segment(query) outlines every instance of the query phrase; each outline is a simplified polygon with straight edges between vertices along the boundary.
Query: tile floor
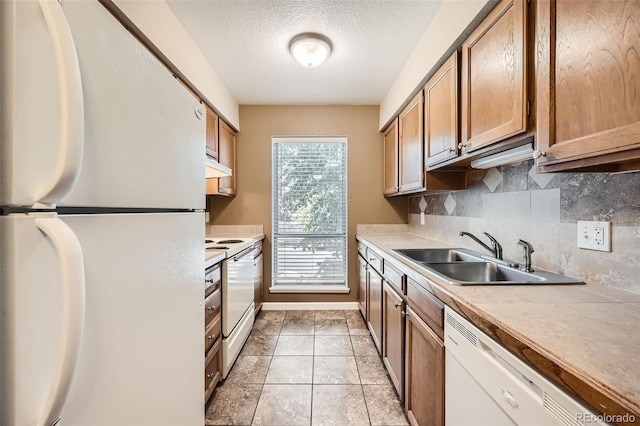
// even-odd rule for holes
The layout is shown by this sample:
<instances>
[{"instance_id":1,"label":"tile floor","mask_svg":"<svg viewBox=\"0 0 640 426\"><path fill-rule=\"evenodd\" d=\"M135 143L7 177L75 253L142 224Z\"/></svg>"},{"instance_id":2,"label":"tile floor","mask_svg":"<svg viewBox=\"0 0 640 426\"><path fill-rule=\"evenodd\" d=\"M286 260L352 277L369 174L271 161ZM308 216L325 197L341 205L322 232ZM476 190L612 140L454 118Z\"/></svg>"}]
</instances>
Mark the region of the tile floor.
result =
<instances>
[{"instance_id":1,"label":"tile floor","mask_svg":"<svg viewBox=\"0 0 640 426\"><path fill-rule=\"evenodd\" d=\"M253 330L232 370L225 381L218 385L206 412L206 425L408 425L400 403L359 311L326 311L262 311L256 319Z\"/></svg>"}]
</instances>

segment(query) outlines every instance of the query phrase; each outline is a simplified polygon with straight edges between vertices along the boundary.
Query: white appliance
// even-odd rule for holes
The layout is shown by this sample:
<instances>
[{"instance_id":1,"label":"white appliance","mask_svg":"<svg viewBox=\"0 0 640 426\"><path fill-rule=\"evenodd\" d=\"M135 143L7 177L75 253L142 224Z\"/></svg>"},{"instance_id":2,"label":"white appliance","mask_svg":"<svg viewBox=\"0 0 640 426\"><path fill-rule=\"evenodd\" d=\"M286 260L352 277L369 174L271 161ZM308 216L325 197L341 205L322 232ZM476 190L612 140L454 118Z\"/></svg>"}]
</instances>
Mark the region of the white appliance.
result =
<instances>
[{"instance_id":1,"label":"white appliance","mask_svg":"<svg viewBox=\"0 0 640 426\"><path fill-rule=\"evenodd\" d=\"M203 259L205 121L199 104L172 76L98 1L8 1L0 2L1 57L0 246L1 303L0 424L8 426L91 425L200 425L204 424Z\"/></svg>"},{"instance_id":2,"label":"white appliance","mask_svg":"<svg viewBox=\"0 0 640 426\"><path fill-rule=\"evenodd\" d=\"M450 308L445 307L445 421L447 425L458 426L549 425L576 426L597 424L603 425L591 411L521 361Z\"/></svg>"},{"instance_id":3,"label":"white appliance","mask_svg":"<svg viewBox=\"0 0 640 426\"><path fill-rule=\"evenodd\" d=\"M222 325L222 377L226 378L238 356L252 329L254 321L254 252L253 248L254 240L247 238L210 238L205 241L207 249L214 250L224 250L226 257L222 262L222 303L221 307Z\"/></svg>"}]
</instances>

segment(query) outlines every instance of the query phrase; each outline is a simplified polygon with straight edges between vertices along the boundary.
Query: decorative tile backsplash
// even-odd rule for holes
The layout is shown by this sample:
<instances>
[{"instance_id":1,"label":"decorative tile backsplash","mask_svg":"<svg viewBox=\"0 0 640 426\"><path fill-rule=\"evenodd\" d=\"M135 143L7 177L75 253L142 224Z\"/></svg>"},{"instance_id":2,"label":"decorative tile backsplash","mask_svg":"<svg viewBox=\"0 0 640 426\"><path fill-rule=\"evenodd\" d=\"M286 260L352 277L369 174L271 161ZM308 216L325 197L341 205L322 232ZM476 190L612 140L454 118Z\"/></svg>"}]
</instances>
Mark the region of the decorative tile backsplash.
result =
<instances>
[{"instance_id":1,"label":"decorative tile backsplash","mask_svg":"<svg viewBox=\"0 0 640 426\"><path fill-rule=\"evenodd\" d=\"M487 170L472 171L467 174L468 186L467 190L423 196L427 203L426 214L481 218L483 214L482 195L488 194L555 189L560 189L560 222L569 223L579 220L595 220L610 221L615 225L640 226L640 173L611 174L607 173L554 173L537 174L532 160ZM416 196L409 199L409 214L417 214L421 211L418 206L421 196Z\"/></svg>"},{"instance_id":2,"label":"decorative tile backsplash","mask_svg":"<svg viewBox=\"0 0 640 426\"><path fill-rule=\"evenodd\" d=\"M603 173L571 173L537 174L532 160L487 170L474 170L467 174L468 189L424 196L426 218L425 225L420 225L419 217L421 196L411 197L409 201L409 223L411 232L459 246L482 250L474 241L457 235L462 229L481 236L483 231L489 232L503 244L505 257L518 261L522 258L521 248L515 244L519 238L532 243L534 247L533 262L535 266L583 279L587 282L598 283L640 293L640 173L615 174ZM577 249L577 220L596 220L612 222L612 253Z\"/></svg>"}]
</instances>

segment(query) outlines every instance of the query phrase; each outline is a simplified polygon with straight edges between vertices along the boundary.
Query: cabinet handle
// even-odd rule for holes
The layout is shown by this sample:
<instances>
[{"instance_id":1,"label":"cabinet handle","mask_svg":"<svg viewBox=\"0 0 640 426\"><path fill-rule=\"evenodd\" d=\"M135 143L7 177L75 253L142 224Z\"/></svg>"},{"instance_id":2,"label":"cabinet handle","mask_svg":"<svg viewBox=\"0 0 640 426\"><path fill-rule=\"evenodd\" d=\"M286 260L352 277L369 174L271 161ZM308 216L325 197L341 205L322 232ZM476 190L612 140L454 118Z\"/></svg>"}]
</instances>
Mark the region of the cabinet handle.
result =
<instances>
[{"instance_id":1,"label":"cabinet handle","mask_svg":"<svg viewBox=\"0 0 640 426\"><path fill-rule=\"evenodd\" d=\"M449 153L454 153L457 151L453 148L449 148Z\"/></svg>"},{"instance_id":2,"label":"cabinet handle","mask_svg":"<svg viewBox=\"0 0 640 426\"><path fill-rule=\"evenodd\" d=\"M396 308L400 307L401 305L401 303L399 302L395 302L394 305Z\"/></svg>"},{"instance_id":3,"label":"cabinet handle","mask_svg":"<svg viewBox=\"0 0 640 426\"><path fill-rule=\"evenodd\" d=\"M408 312L402 311L401 310L401 315L402 317L406 317L410 314Z\"/></svg>"},{"instance_id":4,"label":"cabinet handle","mask_svg":"<svg viewBox=\"0 0 640 426\"><path fill-rule=\"evenodd\" d=\"M207 373L207 378L212 379L214 377L215 377L216 374L214 373L209 373L208 375Z\"/></svg>"},{"instance_id":5,"label":"cabinet handle","mask_svg":"<svg viewBox=\"0 0 640 426\"><path fill-rule=\"evenodd\" d=\"M208 336L208 339L212 341L216 340L216 336L217 337L215 334L211 334L213 335Z\"/></svg>"},{"instance_id":6,"label":"cabinet handle","mask_svg":"<svg viewBox=\"0 0 640 426\"><path fill-rule=\"evenodd\" d=\"M213 312L216 310L216 306L214 305L207 307L207 310Z\"/></svg>"},{"instance_id":7,"label":"cabinet handle","mask_svg":"<svg viewBox=\"0 0 640 426\"><path fill-rule=\"evenodd\" d=\"M467 146L467 144L460 143L459 142L458 147L461 150L465 150L465 149Z\"/></svg>"},{"instance_id":8,"label":"cabinet handle","mask_svg":"<svg viewBox=\"0 0 640 426\"><path fill-rule=\"evenodd\" d=\"M533 159L538 159L538 158L546 156L546 152L538 150L535 150L533 153Z\"/></svg>"},{"instance_id":9,"label":"cabinet handle","mask_svg":"<svg viewBox=\"0 0 640 426\"><path fill-rule=\"evenodd\" d=\"M214 279L206 279L205 282L208 283L214 283Z\"/></svg>"}]
</instances>

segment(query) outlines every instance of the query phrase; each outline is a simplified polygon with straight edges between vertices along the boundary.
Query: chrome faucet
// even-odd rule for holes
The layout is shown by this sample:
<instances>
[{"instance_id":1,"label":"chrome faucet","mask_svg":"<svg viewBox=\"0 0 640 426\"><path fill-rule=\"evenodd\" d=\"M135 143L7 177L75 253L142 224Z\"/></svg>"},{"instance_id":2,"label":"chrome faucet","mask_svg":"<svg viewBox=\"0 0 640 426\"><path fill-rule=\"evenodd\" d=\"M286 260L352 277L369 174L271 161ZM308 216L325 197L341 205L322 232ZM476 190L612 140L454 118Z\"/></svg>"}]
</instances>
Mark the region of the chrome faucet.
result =
<instances>
[{"instance_id":1,"label":"chrome faucet","mask_svg":"<svg viewBox=\"0 0 640 426\"><path fill-rule=\"evenodd\" d=\"M496 239L492 236L486 232L482 232L491 240L491 248L471 233L462 230L459 234L461 236L468 236L471 238L487 250L492 253L493 257L503 261L503 251L502 247Z\"/></svg>"},{"instance_id":2,"label":"chrome faucet","mask_svg":"<svg viewBox=\"0 0 640 426\"><path fill-rule=\"evenodd\" d=\"M534 272L531 266L532 262L532 257L531 255L534 251L533 246L529 243L520 239L517 244L523 247L524 251L523 262L524 262L520 270L527 272Z\"/></svg>"}]
</instances>

